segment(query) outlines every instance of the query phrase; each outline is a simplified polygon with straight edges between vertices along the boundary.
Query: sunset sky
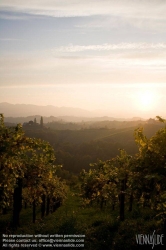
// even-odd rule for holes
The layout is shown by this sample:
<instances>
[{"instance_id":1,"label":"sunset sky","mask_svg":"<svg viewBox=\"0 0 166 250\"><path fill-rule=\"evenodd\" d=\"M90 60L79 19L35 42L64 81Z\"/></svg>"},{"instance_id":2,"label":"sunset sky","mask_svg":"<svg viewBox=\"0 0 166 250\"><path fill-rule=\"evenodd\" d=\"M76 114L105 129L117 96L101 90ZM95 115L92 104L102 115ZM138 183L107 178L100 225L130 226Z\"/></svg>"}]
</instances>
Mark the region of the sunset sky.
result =
<instances>
[{"instance_id":1,"label":"sunset sky","mask_svg":"<svg viewBox=\"0 0 166 250\"><path fill-rule=\"evenodd\" d=\"M160 0L46 0L0 0L0 102L19 103L42 105L48 105L72 107L78 107L88 110L96 110L96 114L120 117L127 117L140 116L144 118L158 115L166 117L166 0Z\"/></svg>"}]
</instances>

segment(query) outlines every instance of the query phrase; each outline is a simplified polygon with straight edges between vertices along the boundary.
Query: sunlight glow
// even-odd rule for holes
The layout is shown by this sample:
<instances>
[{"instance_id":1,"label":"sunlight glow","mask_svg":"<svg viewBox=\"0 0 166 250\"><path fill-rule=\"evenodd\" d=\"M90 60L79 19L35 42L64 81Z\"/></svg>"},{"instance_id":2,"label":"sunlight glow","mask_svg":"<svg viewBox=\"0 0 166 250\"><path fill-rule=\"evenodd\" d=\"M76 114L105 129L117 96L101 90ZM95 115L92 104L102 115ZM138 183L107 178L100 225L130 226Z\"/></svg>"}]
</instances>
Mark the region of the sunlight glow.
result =
<instances>
[{"instance_id":1,"label":"sunlight glow","mask_svg":"<svg viewBox=\"0 0 166 250\"><path fill-rule=\"evenodd\" d=\"M149 110L153 109L156 104L158 97L156 93L155 94L154 90L141 90L143 91L139 91L136 96L136 100L137 104L139 107L139 109L144 110Z\"/></svg>"}]
</instances>

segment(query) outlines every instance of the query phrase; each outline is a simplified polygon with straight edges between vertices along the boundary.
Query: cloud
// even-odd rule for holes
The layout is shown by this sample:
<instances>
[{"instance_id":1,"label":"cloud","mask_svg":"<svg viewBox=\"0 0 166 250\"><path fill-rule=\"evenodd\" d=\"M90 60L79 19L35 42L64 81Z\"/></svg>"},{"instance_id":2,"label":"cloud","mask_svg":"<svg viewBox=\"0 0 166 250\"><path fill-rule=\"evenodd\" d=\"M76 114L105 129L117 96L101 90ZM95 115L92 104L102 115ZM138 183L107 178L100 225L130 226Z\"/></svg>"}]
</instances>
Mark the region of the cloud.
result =
<instances>
[{"instance_id":1,"label":"cloud","mask_svg":"<svg viewBox=\"0 0 166 250\"><path fill-rule=\"evenodd\" d=\"M159 32L163 33L166 28L166 1L164 0L115 0L56 0L31 0L27 1L19 0L0 0L1 19L2 18L13 20L22 19L39 18L54 17L58 18L77 17L87 17L83 19L84 23L79 23L74 25L75 28L86 30L89 29L97 29L115 27L127 28L133 27L139 30L141 29L149 32L152 31ZM88 20L88 17L92 19L92 17L96 20ZM13 15L9 15L6 13L13 13ZM3 12L6 12L5 16Z\"/></svg>"},{"instance_id":2,"label":"cloud","mask_svg":"<svg viewBox=\"0 0 166 250\"><path fill-rule=\"evenodd\" d=\"M42 15L60 17L84 16L101 15L108 15L128 17L137 18L143 18L166 19L165 15L166 3L164 0L134 0L136 1L130 0L96 0L62 0L35 0L37 1L32 0L26 1L18 0L12 1L14 0L1 0L0 5L1 10L10 11L16 11L38 15Z\"/></svg>"},{"instance_id":3,"label":"cloud","mask_svg":"<svg viewBox=\"0 0 166 250\"><path fill-rule=\"evenodd\" d=\"M0 19L15 20L28 20L28 16L26 15L8 15L10 14L2 13L4 14L0 14Z\"/></svg>"},{"instance_id":4,"label":"cloud","mask_svg":"<svg viewBox=\"0 0 166 250\"><path fill-rule=\"evenodd\" d=\"M121 43L117 44L112 44L90 45L83 46L81 45L73 45L63 46L57 47L53 49L47 49L42 51L18 53L19 52L11 53L7 53L0 57L0 69L8 71L18 69L18 73L21 69L28 70L36 70L38 71L47 70L51 71L52 70L61 68L61 70L65 69L74 71L77 68L83 67L85 69L91 68L99 70L105 68L105 69L110 68L122 67L123 68L139 66L142 67L148 66L149 67L153 66L160 67L166 67L166 43ZM3 38L0 40L5 41L9 40L14 41L18 39ZM90 53L91 51L95 51L95 53ZM88 51L88 53L84 52Z\"/></svg>"},{"instance_id":5,"label":"cloud","mask_svg":"<svg viewBox=\"0 0 166 250\"><path fill-rule=\"evenodd\" d=\"M88 45L84 46L80 45L76 45L62 46L56 49L55 50L55 51L62 52L73 52L90 51L101 51L118 50L148 50L162 49L166 49L166 43L128 43L121 43L119 44L111 44L93 45Z\"/></svg>"}]
</instances>

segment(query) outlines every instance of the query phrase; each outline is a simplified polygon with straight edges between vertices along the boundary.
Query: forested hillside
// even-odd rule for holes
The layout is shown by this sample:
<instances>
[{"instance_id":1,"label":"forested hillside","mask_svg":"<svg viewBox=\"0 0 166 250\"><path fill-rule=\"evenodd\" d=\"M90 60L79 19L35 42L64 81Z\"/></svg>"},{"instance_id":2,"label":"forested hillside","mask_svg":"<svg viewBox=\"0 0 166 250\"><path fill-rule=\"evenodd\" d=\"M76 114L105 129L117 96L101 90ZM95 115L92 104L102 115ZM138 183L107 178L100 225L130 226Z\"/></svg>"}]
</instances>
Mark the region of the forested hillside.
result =
<instances>
[{"instance_id":1,"label":"forested hillside","mask_svg":"<svg viewBox=\"0 0 166 250\"><path fill-rule=\"evenodd\" d=\"M40 125L34 128L32 121L23 129L19 123L16 127L5 127L3 115L0 115L0 213L1 233L6 235L17 234L71 234L76 235L81 234L85 235L83 249L92 250L108 249L113 250L151 249L153 245L157 249L164 249L165 244L166 222L166 121L158 116L159 123L145 123L144 128L108 129L95 129L55 131L44 126L42 117ZM151 235L154 234L160 235L160 243L148 241L142 246L140 235ZM129 148L127 152L124 147ZM76 173L76 177L71 172Z\"/></svg>"},{"instance_id":2,"label":"forested hillside","mask_svg":"<svg viewBox=\"0 0 166 250\"><path fill-rule=\"evenodd\" d=\"M118 154L118 149L124 149L131 155L135 154L138 150L134 140L134 130L139 126L131 127L130 126L131 123L117 122L113 122L115 127L111 129L103 128L82 129L78 130L61 130L49 129L46 124L43 128L39 127L29 126L24 126L25 134L30 137L40 138L47 141L51 144L55 151L56 157L58 164L62 164L65 169L78 174L82 168L89 169L89 164L97 161L97 159L106 160L110 159ZM164 126L157 122L153 124L147 123L143 125L146 137L150 137L160 128ZM127 128L116 129L116 125L122 127L125 123Z\"/></svg>"}]
</instances>

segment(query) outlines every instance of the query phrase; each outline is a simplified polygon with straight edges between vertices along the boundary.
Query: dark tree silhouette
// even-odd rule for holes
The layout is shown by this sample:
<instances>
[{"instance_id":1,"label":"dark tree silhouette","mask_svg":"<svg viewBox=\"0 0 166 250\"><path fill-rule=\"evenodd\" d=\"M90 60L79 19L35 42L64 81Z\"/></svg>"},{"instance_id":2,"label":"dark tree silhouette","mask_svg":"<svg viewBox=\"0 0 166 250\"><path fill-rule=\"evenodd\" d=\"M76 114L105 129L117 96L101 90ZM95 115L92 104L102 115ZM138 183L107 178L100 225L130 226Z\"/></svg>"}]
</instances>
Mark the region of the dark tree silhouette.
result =
<instances>
[{"instance_id":1,"label":"dark tree silhouette","mask_svg":"<svg viewBox=\"0 0 166 250\"><path fill-rule=\"evenodd\" d=\"M40 126L43 127L43 117L41 116L40 122Z\"/></svg>"}]
</instances>

